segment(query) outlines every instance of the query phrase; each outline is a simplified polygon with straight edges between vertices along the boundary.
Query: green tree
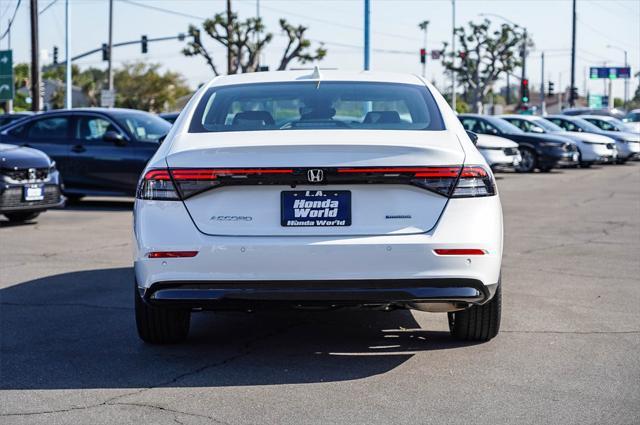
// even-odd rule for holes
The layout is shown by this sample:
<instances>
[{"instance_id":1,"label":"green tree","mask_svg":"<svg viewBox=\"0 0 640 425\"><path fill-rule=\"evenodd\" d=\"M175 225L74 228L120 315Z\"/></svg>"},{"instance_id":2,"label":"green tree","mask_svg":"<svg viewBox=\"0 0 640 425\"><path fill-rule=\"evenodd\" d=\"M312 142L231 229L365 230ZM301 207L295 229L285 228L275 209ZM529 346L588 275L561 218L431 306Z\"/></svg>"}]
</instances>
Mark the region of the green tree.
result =
<instances>
[{"instance_id":1,"label":"green tree","mask_svg":"<svg viewBox=\"0 0 640 425\"><path fill-rule=\"evenodd\" d=\"M497 30L491 30L491 21L485 20L478 24L469 21L468 28L460 27L454 30L460 50L456 52L448 52L446 42L442 48L446 53L442 63L445 68L456 74L456 80L464 89L466 100L471 104L474 111L479 112L479 106L493 85L503 73L510 72L521 65L519 57L519 49L523 43L523 36L517 30L516 26L504 24Z\"/></svg>"},{"instance_id":2,"label":"green tree","mask_svg":"<svg viewBox=\"0 0 640 425\"><path fill-rule=\"evenodd\" d=\"M226 13L218 13L213 17L204 21L202 28L209 37L226 48L231 57L231 66L228 70L228 74L232 74L257 71L260 55L273 38L273 33L265 33L265 26L260 18L251 18L241 21L236 13L231 13L229 20ZM288 38L287 44L280 60L278 70L284 70L292 60L297 60L303 64L310 62L322 60L326 55L327 51L322 44L314 50L311 47L311 41L307 39L305 34L308 28L302 25L296 26L290 24L284 19L280 19L279 23L282 31ZM205 60L215 75L220 75L214 59L202 41L200 28L190 24L188 32L192 39L182 51L185 56L202 56Z\"/></svg>"},{"instance_id":3,"label":"green tree","mask_svg":"<svg viewBox=\"0 0 640 425\"><path fill-rule=\"evenodd\" d=\"M160 64L151 64L143 62L127 63L121 68L116 70L114 76L114 82L116 94L116 106L121 107L145 110L153 112L158 112L174 109L177 100L191 92L184 79L179 73L168 71L163 73L159 72Z\"/></svg>"}]
</instances>

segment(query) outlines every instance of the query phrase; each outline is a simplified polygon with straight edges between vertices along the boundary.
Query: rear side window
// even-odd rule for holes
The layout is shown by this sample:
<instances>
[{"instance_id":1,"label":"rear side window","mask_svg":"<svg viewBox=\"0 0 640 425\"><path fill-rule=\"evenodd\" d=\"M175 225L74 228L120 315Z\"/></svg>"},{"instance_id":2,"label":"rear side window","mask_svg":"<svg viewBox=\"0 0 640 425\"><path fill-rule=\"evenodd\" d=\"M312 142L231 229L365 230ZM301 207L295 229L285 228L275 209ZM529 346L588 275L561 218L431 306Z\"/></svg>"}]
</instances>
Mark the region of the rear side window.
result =
<instances>
[{"instance_id":1,"label":"rear side window","mask_svg":"<svg viewBox=\"0 0 640 425\"><path fill-rule=\"evenodd\" d=\"M68 137L69 121L68 117L52 117L50 118L45 118L37 120L31 124L27 131L27 137L30 139L64 139Z\"/></svg>"},{"instance_id":2,"label":"rear side window","mask_svg":"<svg viewBox=\"0 0 640 425\"><path fill-rule=\"evenodd\" d=\"M425 86L404 84L324 81L269 83L225 86L211 88L204 96L197 108L190 126L190 132L212 132L311 129L366 129L389 130L444 130L444 125L440 113L432 96Z\"/></svg>"}]
</instances>

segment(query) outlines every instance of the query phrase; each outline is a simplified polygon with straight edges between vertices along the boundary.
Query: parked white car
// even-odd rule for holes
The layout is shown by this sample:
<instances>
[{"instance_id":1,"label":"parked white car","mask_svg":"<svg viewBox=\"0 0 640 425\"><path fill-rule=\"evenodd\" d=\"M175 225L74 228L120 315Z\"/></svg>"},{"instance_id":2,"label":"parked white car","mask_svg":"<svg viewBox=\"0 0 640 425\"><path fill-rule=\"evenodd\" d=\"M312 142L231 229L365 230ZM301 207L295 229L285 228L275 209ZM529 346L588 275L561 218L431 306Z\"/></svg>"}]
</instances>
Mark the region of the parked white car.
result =
<instances>
[{"instance_id":1,"label":"parked white car","mask_svg":"<svg viewBox=\"0 0 640 425\"><path fill-rule=\"evenodd\" d=\"M228 309L251 310L265 306L331 308L343 306L382 309L409 308L448 313L452 336L464 340L488 341L499 332L501 306L502 212L493 174L478 150L441 94L426 81L414 75L325 71L260 72L216 77L192 97L142 175L134 208L135 261L135 304L138 335L150 343L179 342L188 336L191 311Z\"/></svg>"},{"instance_id":2,"label":"parked white car","mask_svg":"<svg viewBox=\"0 0 640 425\"><path fill-rule=\"evenodd\" d=\"M595 163L615 162L617 156L617 152L615 140L606 136L592 133L582 132L573 132L567 131L550 121L540 116L514 115L502 115L501 118L513 124L522 130L529 133L546 134L553 134L568 138L575 142L579 152L579 161L581 166L588 167Z\"/></svg>"},{"instance_id":3,"label":"parked white car","mask_svg":"<svg viewBox=\"0 0 640 425\"><path fill-rule=\"evenodd\" d=\"M516 167L522 160L520 152L518 148L518 144L508 139L501 137L483 134L479 134L476 146L491 168L500 167Z\"/></svg>"},{"instance_id":4,"label":"parked white car","mask_svg":"<svg viewBox=\"0 0 640 425\"><path fill-rule=\"evenodd\" d=\"M629 112L622 120L625 124L626 130L635 133L640 133L640 109L636 109Z\"/></svg>"},{"instance_id":5,"label":"parked white car","mask_svg":"<svg viewBox=\"0 0 640 425\"><path fill-rule=\"evenodd\" d=\"M613 117L597 115L582 115L578 117L567 117L563 115L554 115L548 117L549 120L571 132L583 132L600 134L611 138L616 141L617 158L617 163L623 163L640 155L640 134L631 133L626 131L621 121Z\"/></svg>"}]
</instances>

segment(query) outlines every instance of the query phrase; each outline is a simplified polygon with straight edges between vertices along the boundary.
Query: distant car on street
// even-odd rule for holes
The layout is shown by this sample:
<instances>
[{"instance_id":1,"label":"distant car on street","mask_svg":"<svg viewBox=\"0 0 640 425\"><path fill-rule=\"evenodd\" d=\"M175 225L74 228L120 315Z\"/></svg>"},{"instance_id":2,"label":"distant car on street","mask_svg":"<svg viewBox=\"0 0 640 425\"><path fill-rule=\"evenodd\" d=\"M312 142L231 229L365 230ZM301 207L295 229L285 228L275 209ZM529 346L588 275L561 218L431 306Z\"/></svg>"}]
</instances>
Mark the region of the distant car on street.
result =
<instances>
[{"instance_id":1,"label":"distant car on street","mask_svg":"<svg viewBox=\"0 0 640 425\"><path fill-rule=\"evenodd\" d=\"M604 130L586 119L582 116L578 117L563 115L550 115L545 118L566 130L571 132L600 134L614 139L616 143L617 156L616 163L624 163L638 155L640 152L640 135L621 131L616 131ZM601 116L598 118L604 118Z\"/></svg>"},{"instance_id":2,"label":"distant car on street","mask_svg":"<svg viewBox=\"0 0 640 425\"><path fill-rule=\"evenodd\" d=\"M479 134L476 146L491 168L502 167L517 167L522 159L518 146L518 144L508 139L501 137L484 134Z\"/></svg>"},{"instance_id":3,"label":"distant car on street","mask_svg":"<svg viewBox=\"0 0 640 425\"><path fill-rule=\"evenodd\" d=\"M33 116L33 113L29 112L19 112L15 113L12 113L0 114L0 127L2 127L9 124L28 117Z\"/></svg>"},{"instance_id":4,"label":"distant car on street","mask_svg":"<svg viewBox=\"0 0 640 425\"><path fill-rule=\"evenodd\" d=\"M162 113L158 114L159 117L163 119L172 124L176 121L180 113L181 112L168 112L166 113Z\"/></svg>"},{"instance_id":5,"label":"distant car on street","mask_svg":"<svg viewBox=\"0 0 640 425\"><path fill-rule=\"evenodd\" d=\"M57 163L64 185L64 194L73 200L86 195L105 196L134 196L139 175L159 145L159 139L168 133L171 124L153 114L136 110L120 109L83 108L82 109L51 111L29 117L3 128L0 132L0 142L37 148L48 154Z\"/></svg>"},{"instance_id":6,"label":"distant car on street","mask_svg":"<svg viewBox=\"0 0 640 425\"><path fill-rule=\"evenodd\" d=\"M503 115L500 117L524 131L530 133L557 135L571 139L576 143L580 156L579 160L581 166L588 167L594 163L612 162L615 161L617 153L615 145L615 140L599 134L587 133L568 132L554 123L539 116Z\"/></svg>"},{"instance_id":7,"label":"distant car on street","mask_svg":"<svg viewBox=\"0 0 640 425\"><path fill-rule=\"evenodd\" d=\"M503 137L518 143L522 161L514 168L519 172L533 172L536 168L545 173L558 166L566 166L577 165L579 158L579 153L574 142L567 138L554 135L526 133L517 127L497 117L477 114L462 114L458 117L465 129L478 134L485 134Z\"/></svg>"},{"instance_id":8,"label":"distant car on street","mask_svg":"<svg viewBox=\"0 0 640 425\"><path fill-rule=\"evenodd\" d=\"M35 219L39 214L47 209L61 206L65 203L61 193L59 174L53 161L44 153L35 149L0 143L0 213L13 222L21 222Z\"/></svg>"}]
</instances>

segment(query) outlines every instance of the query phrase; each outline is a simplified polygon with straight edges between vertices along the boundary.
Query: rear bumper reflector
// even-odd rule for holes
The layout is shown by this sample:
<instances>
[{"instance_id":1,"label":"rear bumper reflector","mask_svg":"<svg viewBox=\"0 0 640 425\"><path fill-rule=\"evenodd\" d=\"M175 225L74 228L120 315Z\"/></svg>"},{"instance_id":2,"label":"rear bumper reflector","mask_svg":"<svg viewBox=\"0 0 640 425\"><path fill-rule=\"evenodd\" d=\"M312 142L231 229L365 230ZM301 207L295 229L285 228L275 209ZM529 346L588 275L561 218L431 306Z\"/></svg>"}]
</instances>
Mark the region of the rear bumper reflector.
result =
<instances>
[{"instance_id":1,"label":"rear bumper reflector","mask_svg":"<svg viewBox=\"0 0 640 425\"><path fill-rule=\"evenodd\" d=\"M434 249L435 254L440 255L452 255L461 256L480 255L484 255L488 252L482 249Z\"/></svg>"},{"instance_id":2,"label":"rear bumper reflector","mask_svg":"<svg viewBox=\"0 0 640 425\"><path fill-rule=\"evenodd\" d=\"M154 252L151 252L148 254L148 258L186 258L195 257L198 253L198 251L158 251Z\"/></svg>"}]
</instances>

